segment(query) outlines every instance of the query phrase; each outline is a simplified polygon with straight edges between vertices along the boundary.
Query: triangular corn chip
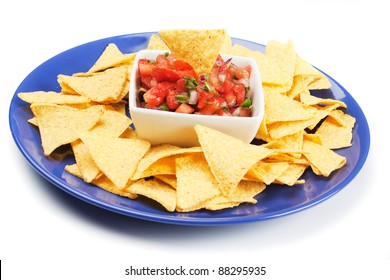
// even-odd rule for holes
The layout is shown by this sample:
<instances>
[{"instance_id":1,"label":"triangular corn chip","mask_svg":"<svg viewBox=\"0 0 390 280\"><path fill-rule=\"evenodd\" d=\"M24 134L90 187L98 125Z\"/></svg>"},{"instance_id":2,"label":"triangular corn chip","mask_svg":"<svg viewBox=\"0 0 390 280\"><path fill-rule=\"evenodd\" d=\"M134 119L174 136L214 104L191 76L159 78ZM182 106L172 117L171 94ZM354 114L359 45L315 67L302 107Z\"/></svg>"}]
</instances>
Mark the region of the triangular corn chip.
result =
<instances>
[{"instance_id":1,"label":"triangular corn chip","mask_svg":"<svg viewBox=\"0 0 390 280\"><path fill-rule=\"evenodd\" d=\"M198 30L186 29L188 30L160 30L159 35L178 60L183 60L191 64L195 71L198 75L210 73L217 57L226 38L226 33L224 29Z\"/></svg>"},{"instance_id":2,"label":"triangular corn chip","mask_svg":"<svg viewBox=\"0 0 390 280\"><path fill-rule=\"evenodd\" d=\"M101 55L92 67L90 68L89 73L94 72L105 70L109 68L123 64L129 64L131 60L134 60L136 54L135 53L131 54L123 54L114 43L109 43Z\"/></svg>"},{"instance_id":3,"label":"triangular corn chip","mask_svg":"<svg viewBox=\"0 0 390 280\"><path fill-rule=\"evenodd\" d=\"M30 106L33 113L37 120L41 137L42 145L45 155L50 155L54 150L62 145L71 143L80 137L80 134L94 126L99 120L104 111L104 106L93 106L89 108L81 110L54 104L49 104L35 103Z\"/></svg>"},{"instance_id":4,"label":"triangular corn chip","mask_svg":"<svg viewBox=\"0 0 390 280\"><path fill-rule=\"evenodd\" d=\"M202 153L197 153L192 155L176 158L177 194L177 209L182 212L193 211L204 207L204 205L207 201L220 194L218 184L210 170L207 162Z\"/></svg>"},{"instance_id":5,"label":"triangular corn chip","mask_svg":"<svg viewBox=\"0 0 390 280\"><path fill-rule=\"evenodd\" d=\"M98 135L94 133L86 133L81 136L81 140L86 144L94 161L99 168L119 189L123 189L133 174L140 160L150 147L150 143L143 140L138 140L112 137L104 135Z\"/></svg>"},{"instance_id":6,"label":"triangular corn chip","mask_svg":"<svg viewBox=\"0 0 390 280\"><path fill-rule=\"evenodd\" d=\"M196 125L195 130L204 153L211 170L220 186L221 192L225 195L229 195L233 193L238 184L252 166L260 160L264 158L273 151L260 146L248 144L236 138L213 129L200 125Z\"/></svg>"},{"instance_id":7,"label":"triangular corn chip","mask_svg":"<svg viewBox=\"0 0 390 280\"><path fill-rule=\"evenodd\" d=\"M116 102L120 101L123 97L123 89L125 85L128 78L128 66L121 66L105 70L88 77L73 76L59 75L58 78L63 83L79 94L97 102Z\"/></svg>"}]
</instances>

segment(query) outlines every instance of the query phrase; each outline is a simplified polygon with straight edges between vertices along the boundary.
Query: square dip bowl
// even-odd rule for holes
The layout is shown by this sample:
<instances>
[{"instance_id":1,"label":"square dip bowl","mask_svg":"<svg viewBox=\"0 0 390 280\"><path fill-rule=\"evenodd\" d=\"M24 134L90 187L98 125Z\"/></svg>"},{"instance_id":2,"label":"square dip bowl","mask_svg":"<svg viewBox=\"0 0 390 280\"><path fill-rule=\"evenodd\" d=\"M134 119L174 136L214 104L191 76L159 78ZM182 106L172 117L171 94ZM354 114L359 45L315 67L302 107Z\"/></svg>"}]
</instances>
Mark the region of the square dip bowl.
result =
<instances>
[{"instance_id":1,"label":"square dip bowl","mask_svg":"<svg viewBox=\"0 0 390 280\"><path fill-rule=\"evenodd\" d=\"M158 54L166 54L167 50L141 50L136 55L133 66L131 70L129 90L129 109L132 121L137 133L140 138L149 141L152 145L161 144L170 144L185 147L200 146L194 128L198 124L212 128L239 139L249 144L254 138L264 116L264 96L260 74L255 61L252 58L229 55L220 55L224 60L231 59L231 62L240 67L244 67L249 64L252 69L249 84L252 102L252 116L247 117L189 114L144 108L139 105L138 95L139 77L138 62L142 58L155 60Z\"/></svg>"}]
</instances>

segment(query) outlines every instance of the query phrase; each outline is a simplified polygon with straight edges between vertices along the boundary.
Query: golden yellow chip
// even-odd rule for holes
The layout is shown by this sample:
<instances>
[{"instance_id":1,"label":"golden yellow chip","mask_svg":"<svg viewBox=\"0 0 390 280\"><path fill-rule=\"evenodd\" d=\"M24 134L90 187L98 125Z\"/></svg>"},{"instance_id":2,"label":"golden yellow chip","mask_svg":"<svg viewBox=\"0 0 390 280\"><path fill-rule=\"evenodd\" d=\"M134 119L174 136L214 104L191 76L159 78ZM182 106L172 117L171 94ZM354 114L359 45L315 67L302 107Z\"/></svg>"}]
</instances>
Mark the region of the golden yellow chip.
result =
<instances>
[{"instance_id":1,"label":"golden yellow chip","mask_svg":"<svg viewBox=\"0 0 390 280\"><path fill-rule=\"evenodd\" d=\"M343 126L338 123L334 121L333 117L328 116L322 123L317 130L315 134L321 137L322 143L325 147L332 149L337 149L341 148L350 147L352 143L352 130L355 124L355 118L347 114L346 114L339 110L331 112L332 116L337 115L338 118L344 120L342 121L346 124Z\"/></svg>"},{"instance_id":2,"label":"golden yellow chip","mask_svg":"<svg viewBox=\"0 0 390 280\"><path fill-rule=\"evenodd\" d=\"M42 103L63 104L72 104L87 103L91 101L89 98L83 96L75 95L61 94L56 92L50 91L37 91L33 92L23 92L18 94L18 97L24 101L31 104L32 103Z\"/></svg>"},{"instance_id":3,"label":"golden yellow chip","mask_svg":"<svg viewBox=\"0 0 390 280\"><path fill-rule=\"evenodd\" d=\"M159 35L164 42L173 53L177 59L183 60L191 64L198 75L210 73L217 57L226 38L226 33L224 29L197 30L187 29L177 30L160 30Z\"/></svg>"},{"instance_id":4,"label":"golden yellow chip","mask_svg":"<svg viewBox=\"0 0 390 280\"><path fill-rule=\"evenodd\" d=\"M169 49L166 44L162 41L158 35L154 34L152 34L149 40L148 45L146 49L151 50L165 50L169 51Z\"/></svg>"},{"instance_id":5,"label":"golden yellow chip","mask_svg":"<svg viewBox=\"0 0 390 280\"><path fill-rule=\"evenodd\" d=\"M306 89L301 91L300 94L299 93L301 103L307 105L329 105L338 104L340 107L345 108L347 107L345 103L339 100L328 98L321 98L311 95L309 90L306 88Z\"/></svg>"},{"instance_id":6,"label":"golden yellow chip","mask_svg":"<svg viewBox=\"0 0 390 280\"><path fill-rule=\"evenodd\" d=\"M177 187L177 180L176 175L170 174L162 174L160 175L155 175L154 177L160 180L169 185L173 188L176 189Z\"/></svg>"},{"instance_id":7,"label":"golden yellow chip","mask_svg":"<svg viewBox=\"0 0 390 280\"><path fill-rule=\"evenodd\" d=\"M122 138L135 139L139 139L137 134L136 130L135 130L130 127L129 127L118 137Z\"/></svg>"},{"instance_id":8,"label":"golden yellow chip","mask_svg":"<svg viewBox=\"0 0 390 280\"><path fill-rule=\"evenodd\" d=\"M176 173L176 165L175 161L178 156L174 155L173 156L165 157L158 160L152 164L145 170L141 173L143 174L137 176L137 177L144 178L152 176L163 175L175 175Z\"/></svg>"},{"instance_id":9,"label":"golden yellow chip","mask_svg":"<svg viewBox=\"0 0 390 280\"><path fill-rule=\"evenodd\" d=\"M124 133L127 128L129 128L130 124L132 123L131 119L130 119L125 115L116 111L109 110L105 110L99 121L91 130L91 132L99 134L103 134L109 136L117 137Z\"/></svg>"},{"instance_id":10,"label":"golden yellow chip","mask_svg":"<svg viewBox=\"0 0 390 280\"><path fill-rule=\"evenodd\" d=\"M302 105L301 103L294 100L284 95L276 93L264 93L265 107L266 125L278 122L280 122L306 120L313 118L317 110L318 109L308 106Z\"/></svg>"},{"instance_id":11,"label":"golden yellow chip","mask_svg":"<svg viewBox=\"0 0 390 280\"><path fill-rule=\"evenodd\" d=\"M290 41L285 44L272 40L267 42L265 54L266 58L267 59L263 61L264 65L259 65L260 72L262 79L263 83L277 85L282 88L282 92L288 91L291 87L293 80L295 69L296 55L292 41Z\"/></svg>"},{"instance_id":12,"label":"golden yellow chip","mask_svg":"<svg viewBox=\"0 0 390 280\"><path fill-rule=\"evenodd\" d=\"M133 60L134 60L136 54L135 53L129 54L123 54L114 43L109 43L101 55L95 63L89 70L88 73L95 72L105 70L109 68L123 64L128 64Z\"/></svg>"},{"instance_id":13,"label":"golden yellow chip","mask_svg":"<svg viewBox=\"0 0 390 280\"><path fill-rule=\"evenodd\" d=\"M176 190L177 194L177 211L184 212L193 211L204 207L204 206L207 201L220 194L218 184L210 170L207 162L202 153L195 153L188 156L180 157L176 159L176 166L177 186Z\"/></svg>"},{"instance_id":14,"label":"golden yellow chip","mask_svg":"<svg viewBox=\"0 0 390 280\"><path fill-rule=\"evenodd\" d=\"M196 125L195 130L204 153L211 170L220 186L221 192L225 195L229 195L234 192L234 190L247 172L255 163L269 155L272 151L260 146L248 144L236 138L213 129L200 125Z\"/></svg>"},{"instance_id":15,"label":"golden yellow chip","mask_svg":"<svg viewBox=\"0 0 390 280\"><path fill-rule=\"evenodd\" d=\"M346 158L339 155L330 149L326 147L313 142L308 140L304 140L303 147L305 151L308 151L304 155L310 162L312 169L315 174L320 175L327 177L335 170L341 168L346 162Z\"/></svg>"},{"instance_id":16,"label":"golden yellow chip","mask_svg":"<svg viewBox=\"0 0 390 280\"><path fill-rule=\"evenodd\" d=\"M176 191L167 184L157 179L150 179L146 180L142 179L135 182L125 189L128 191L135 194L145 196L160 203L167 211L171 212L175 211L176 207Z\"/></svg>"},{"instance_id":17,"label":"golden yellow chip","mask_svg":"<svg viewBox=\"0 0 390 280\"><path fill-rule=\"evenodd\" d=\"M104 112L104 106L95 106L82 110L71 108L70 107L52 104L33 103L30 107L37 120L41 137L42 145L44 152L46 156L50 155L55 149L65 144L69 144L79 138L81 133L88 130L97 123Z\"/></svg>"},{"instance_id":18,"label":"golden yellow chip","mask_svg":"<svg viewBox=\"0 0 390 280\"><path fill-rule=\"evenodd\" d=\"M267 128L268 132L271 137L271 138L276 139L289 135L291 135L303 130L308 127L312 127L316 126L319 122L329 114L329 112L325 110L317 110L313 117L309 119L305 120L292 121L278 122L270 124Z\"/></svg>"},{"instance_id":19,"label":"golden yellow chip","mask_svg":"<svg viewBox=\"0 0 390 280\"><path fill-rule=\"evenodd\" d=\"M290 163L287 169L275 179L275 183L286 185L288 186L292 186L298 183L303 184L305 180L299 180L299 179L307 168L307 165L302 164Z\"/></svg>"},{"instance_id":20,"label":"golden yellow chip","mask_svg":"<svg viewBox=\"0 0 390 280\"><path fill-rule=\"evenodd\" d=\"M199 147L185 148L181 148L173 145L167 144L162 144L158 145L153 145L142 159L138 165L136 172L134 174L132 179L135 180L146 177L158 174L172 174L170 173L161 173L160 168L164 166L175 166L173 158L169 159L169 163L163 165L162 163L154 165L154 168L147 170L151 165L162 159L173 155L177 155L187 153L202 152L202 149ZM157 174L156 170L160 170ZM148 172L144 171L148 170Z\"/></svg>"},{"instance_id":21,"label":"golden yellow chip","mask_svg":"<svg viewBox=\"0 0 390 280\"><path fill-rule=\"evenodd\" d=\"M80 139L76 139L78 140L72 142L71 144L74 156L78 167L82 175L81 177L85 182L89 183L93 181L98 175L101 171L95 163L91 156L87 147Z\"/></svg>"},{"instance_id":22,"label":"golden yellow chip","mask_svg":"<svg viewBox=\"0 0 390 280\"><path fill-rule=\"evenodd\" d=\"M116 186L104 175L100 176L99 176L92 181L92 184L114 194L115 194L132 199L136 199L137 198L137 194L129 192L126 188L122 189L120 189ZM66 171L73 175L82 179L83 179L82 175L77 164L74 164L70 165L66 165L65 167L65 171Z\"/></svg>"},{"instance_id":23,"label":"golden yellow chip","mask_svg":"<svg viewBox=\"0 0 390 280\"><path fill-rule=\"evenodd\" d=\"M123 89L125 85L128 78L128 66L121 66L109 69L108 69L103 72L99 72L91 76L86 77L72 76L62 75L58 75L58 79L63 83L79 94L97 102L116 102L120 101L123 97Z\"/></svg>"},{"instance_id":24,"label":"golden yellow chip","mask_svg":"<svg viewBox=\"0 0 390 280\"><path fill-rule=\"evenodd\" d=\"M103 135L92 133L84 133L81 137L81 139L86 145L94 161L99 168L119 189L123 189L135 171L138 164L141 159L150 147L150 143L144 140L119 138Z\"/></svg>"},{"instance_id":25,"label":"golden yellow chip","mask_svg":"<svg viewBox=\"0 0 390 280\"><path fill-rule=\"evenodd\" d=\"M248 171L248 174L252 176L262 182L263 182L267 185L268 185L272 183L288 169L289 165L289 163L285 162L266 162L260 161L253 167Z\"/></svg>"},{"instance_id":26,"label":"golden yellow chip","mask_svg":"<svg viewBox=\"0 0 390 280\"><path fill-rule=\"evenodd\" d=\"M263 191L266 187L264 183L251 181L241 181L237 187L231 195L227 196L220 195L212 199L206 203L205 208L209 210L213 210L214 211L233 207L237 206L242 203L249 203L254 204L258 201L253 197L255 196Z\"/></svg>"}]
</instances>

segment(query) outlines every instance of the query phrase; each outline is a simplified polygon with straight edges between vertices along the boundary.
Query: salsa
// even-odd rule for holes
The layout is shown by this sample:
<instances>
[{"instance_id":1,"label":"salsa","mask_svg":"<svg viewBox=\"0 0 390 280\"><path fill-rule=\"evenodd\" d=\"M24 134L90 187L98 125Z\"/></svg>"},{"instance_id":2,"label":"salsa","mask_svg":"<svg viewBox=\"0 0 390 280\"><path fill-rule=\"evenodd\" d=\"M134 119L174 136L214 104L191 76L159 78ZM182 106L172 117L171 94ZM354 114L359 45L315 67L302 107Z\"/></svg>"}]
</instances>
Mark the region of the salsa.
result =
<instances>
[{"instance_id":1,"label":"salsa","mask_svg":"<svg viewBox=\"0 0 390 280\"><path fill-rule=\"evenodd\" d=\"M239 67L233 63L231 58L225 61L219 54L211 71L212 72L207 74L197 75L192 66L185 61L176 59L173 54L165 53L157 56L155 60L143 58L139 60L138 67L139 75L137 96L138 106L145 108L191 114L250 117L252 114L252 105L251 92L249 84L252 67L249 65L243 67Z\"/></svg>"}]
</instances>

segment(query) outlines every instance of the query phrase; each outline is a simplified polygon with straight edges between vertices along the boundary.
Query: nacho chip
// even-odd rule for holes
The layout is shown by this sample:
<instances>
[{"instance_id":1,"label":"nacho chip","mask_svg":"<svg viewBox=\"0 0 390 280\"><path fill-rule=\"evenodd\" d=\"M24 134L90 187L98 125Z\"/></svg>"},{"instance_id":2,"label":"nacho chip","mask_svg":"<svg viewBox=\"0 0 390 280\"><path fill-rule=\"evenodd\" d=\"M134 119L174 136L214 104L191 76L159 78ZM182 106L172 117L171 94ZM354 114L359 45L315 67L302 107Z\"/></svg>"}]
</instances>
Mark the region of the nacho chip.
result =
<instances>
[{"instance_id":1,"label":"nacho chip","mask_svg":"<svg viewBox=\"0 0 390 280\"><path fill-rule=\"evenodd\" d=\"M37 120L41 137L42 145L44 152L46 156L50 155L55 149L63 145L68 144L78 139L83 132L88 130L96 124L99 120L104 111L104 106L95 106L82 110L75 109L65 106L51 104L33 103L30 107Z\"/></svg>"},{"instance_id":2,"label":"nacho chip","mask_svg":"<svg viewBox=\"0 0 390 280\"><path fill-rule=\"evenodd\" d=\"M272 183L288 169L289 165L289 163L285 162L266 162L260 161L253 167L248 171L248 174L252 176L262 182L263 182L267 185L268 185Z\"/></svg>"},{"instance_id":3,"label":"nacho chip","mask_svg":"<svg viewBox=\"0 0 390 280\"><path fill-rule=\"evenodd\" d=\"M173 188L176 189L177 187L177 179L175 174L163 174L159 175L155 175L154 177L160 180L169 185Z\"/></svg>"},{"instance_id":4,"label":"nacho chip","mask_svg":"<svg viewBox=\"0 0 390 280\"><path fill-rule=\"evenodd\" d=\"M82 178L85 182L89 183L96 178L101 171L95 163L91 156L87 147L80 139L76 139L78 140L72 142L71 144L74 156L78 167L81 174L80 178Z\"/></svg>"},{"instance_id":5,"label":"nacho chip","mask_svg":"<svg viewBox=\"0 0 390 280\"><path fill-rule=\"evenodd\" d=\"M125 197L132 199L136 199L137 198L137 194L133 193L130 192L125 189L120 189L116 186L104 175L103 175L96 178L92 181L92 184L111 193ZM78 165L77 164L67 165L65 167L65 171L66 171L73 175L82 179L83 179L82 174L79 169Z\"/></svg>"},{"instance_id":6,"label":"nacho chip","mask_svg":"<svg viewBox=\"0 0 390 280\"><path fill-rule=\"evenodd\" d=\"M81 136L81 140L85 143L94 161L99 168L119 189L123 189L135 171L138 163L150 147L150 143L146 141L113 137L104 135L99 135L89 132L90 133L85 133Z\"/></svg>"},{"instance_id":7,"label":"nacho chip","mask_svg":"<svg viewBox=\"0 0 390 280\"><path fill-rule=\"evenodd\" d=\"M313 107L302 105L301 103L281 94L275 93L264 93L265 103L265 107L266 125L278 122L280 122L306 120L313 118L317 110Z\"/></svg>"},{"instance_id":8,"label":"nacho chip","mask_svg":"<svg viewBox=\"0 0 390 280\"><path fill-rule=\"evenodd\" d=\"M347 114L346 114L339 110L331 112L332 115L337 115L338 118L343 120L345 124L344 126L340 125L339 123L335 122L333 118L329 116L325 119L316 131L315 135L321 136L322 144L330 149L338 149L352 146L352 130L355 124L355 118Z\"/></svg>"},{"instance_id":9,"label":"nacho chip","mask_svg":"<svg viewBox=\"0 0 390 280\"><path fill-rule=\"evenodd\" d=\"M291 87L293 80L295 69L296 55L292 41L289 41L285 44L272 40L267 42L265 54L266 58L263 62L259 67L263 83L277 85L282 88L282 92L288 91Z\"/></svg>"},{"instance_id":10,"label":"nacho chip","mask_svg":"<svg viewBox=\"0 0 390 280\"><path fill-rule=\"evenodd\" d=\"M135 53L129 54L123 54L114 43L109 43L101 55L95 63L88 71L88 73L101 71L123 64L128 64L133 60L134 60L136 54Z\"/></svg>"},{"instance_id":11,"label":"nacho chip","mask_svg":"<svg viewBox=\"0 0 390 280\"><path fill-rule=\"evenodd\" d=\"M169 51L169 49L166 44L162 41L158 35L154 34L153 33L150 37L147 48L145 49L152 50L165 50Z\"/></svg>"},{"instance_id":12,"label":"nacho chip","mask_svg":"<svg viewBox=\"0 0 390 280\"><path fill-rule=\"evenodd\" d=\"M184 212L193 211L204 207L204 205L207 201L220 194L218 184L210 170L207 161L202 153L196 153L191 155L177 158L176 160L177 192L177 211Z\"/></svg>"},{"instance_id":13,"label":"nacho chip","mask_svg":"<svg viewBox=\"0 0 390 280\"><path fill-rule=\"evenodd\" d=\"M301 91L299 94L301 103L307 105L331 105L338 104L340 107L345 108L347 107L345 103L339 100L329 98L323 99L325 98L321 98L311 95L309 90L306 88L307 89Z\"/></svg>"},{"instance_id":14,"label":"nacho chip","mask_svg":"<svg viewBox=\"0 0 390 280\"><path fill-rule=\"evenodd\" d=\"M61 80L61 83L64 83L73 90L83 96L87 97L93 101L100 102L117 102L123 98L123 90L127 80L128 76L128 66L121 66L105 70L88 77L84 77L61 75L63 74L58 75L58 80Z\"/></svg>"},{"instance_id":15,"label":"nacho chip","mask_svg":"<svg viewBox=\"0 0 390 280\"><path fill-rule=\"evenodd\" d=\"M103 134L109 136L117 137L121 135L130 125L132 123L131 119L130 119L125 115L116 111L110 110L105 110L99 121L91 130L91 132L99 134Z\"/></svg>"},{"instance_id":16,"label":"nacho chip","mask_svg":"<svg viewBox=\"0 0 390 280\"><path fill-rule=\"evenodd\" d=\"M200 125L196 125L195 130L204 153L211 170L219 184L221 192L225 195L230 195L247 172L255 163L269 155L272 151L260 146L248 144L236 138L213 129Z\"/></svg>"},{"instance_id":17,"label":"nacho chip","mask_svg":"<svg viewBox=\"0 0 390 280\"><path fill-rule=\"evenodd\" d=\"M163 158L169 157L169 156L187 153L202 152L201 147L185 148L181 148L173 145L167 144L156 145L152 146L140 162L134 175L133 176L133 180L139 179L145 177L151 176L157 174L149 174L151 173L144 174L145 171L154 163Z\"/></svg>"},{"instance_id":18,"label":"nacho chip","mask_svg":"<svg viewBox=\"0 0 390 280\"><path fill-rule=\"evenodd\" d=\"M226 37L226 33L224 29L196 30L183 29L181 30L160 30L159 35L177 59L186 61L192 66L198 75L210 73L212 68L224 42Z\"/></svg>"},{"instance_id":19,"label":"nacho chip","mask_svg":"<svg viewBox=\"0 0 390 280\"><path fill-rule=\"evenodd\" d=\"M320 175L327 177L335 170L341 168L346 162L346 158L339 155L330 149L324 146L320 145L308 140L304 140L303 147L305 151L308 151L304 155L310 162L312 169L315 174Z\"/></svg>"},{"instance_id":20,"label":"nacho chip","mask_svg":"<svg viewBox=\"0 0 390 280\"><path fill-rule=\"evenodd\" d=\"M307 167L307 165L301 164L290 163L285 171L276 178L274 183L281 184L289 186L292 186L298 184L303 184L305 180L299 180L299 179L305 171Z\"/></svg>"},{"instance_id":21,"label":"nacho chip","mask_svg":"<svg viewBox=\"0 0 390 280\"><path fill-rule=\"evenodd\" d=\"M126 191L147 197L161 204L167 211L171 212L175 211L176 207L176 191L167 184L157 179L152 179L144 180L146 179L141 179L127 187Z\"/></svg>"},{"instance_id":22,"label":"nacho chip","mask_svg":"<svg viewBox=\"0 0 390 280\"><path fill-rule=\"evenodd\" d=\"M87 103L91 101L89 98L83 96L75 95L61 94L56 92L50 91L37 91L33 92L22 92L18 94L18 97L24 101L31 104L32 103L41 103L62 104L72 104Z\"/></svg>"},{"instance_id":23,"label":"nacho chip","mask_svg":"<svg viewBox=\"0 0 390 280\"><path fill-rule=\"evenodd\" d=\"M249 203L254 204L258 201L254 197L263 191L266 187L264 183L255 182L251 181L241 181L237 187L231 195L227 196L220 195L212 199L206 203L205 208L214 211L234 207L240 204L245 203Z\"/></svg>"}]
</instances>

